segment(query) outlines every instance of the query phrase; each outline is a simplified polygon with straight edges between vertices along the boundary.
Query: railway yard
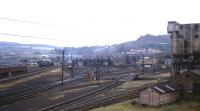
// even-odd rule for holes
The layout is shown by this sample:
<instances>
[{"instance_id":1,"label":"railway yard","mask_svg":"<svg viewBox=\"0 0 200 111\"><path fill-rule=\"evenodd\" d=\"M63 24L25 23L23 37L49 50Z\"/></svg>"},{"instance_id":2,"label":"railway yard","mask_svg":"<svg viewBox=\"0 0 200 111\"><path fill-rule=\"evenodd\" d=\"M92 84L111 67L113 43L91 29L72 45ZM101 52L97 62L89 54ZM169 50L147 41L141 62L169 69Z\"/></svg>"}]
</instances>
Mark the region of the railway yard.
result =
<instances>
[{"instance_id":1,"label":"railway yard","mask_svg":"<svg viewBox=\"0 0 200 111\"><path fill-rule=\"evenodd\" d=\"M198 11L200 8L198 0L124 0L27 0L2 0L0 3L0 85L0 111L200 111L200 24Z\"/></svg>"},{"instance_id":2,"label":"railway yard","mask_svg":"<svg viewBox=\"0 0 200 111\"><path fill-rule=\"evenodd\" d=\"M0 90L0 111L11 111L15 110L24 111L41 111L58 110L71 111L88 110L99 107L115 103L126 100L129 100L138 97L139 92L143 89L153 84L157 84L158 80L166 81L170 75L169 72L164 71L155 73L149 72L142 73L131 67L109 67L109 71L107 67L100 67L99 72L100 79L98 81L93 79L88 79L86 74L92 72L95 67L83 66L78 68L75 72L74 70L73 77L70 71L64 71L64 80L62 85L61 67L49 67L41 69L37 71L32 71L35 73L26 72L28 73L19 76L15 76L8 78L1 79Z\"/></svg>"}]
</instances>

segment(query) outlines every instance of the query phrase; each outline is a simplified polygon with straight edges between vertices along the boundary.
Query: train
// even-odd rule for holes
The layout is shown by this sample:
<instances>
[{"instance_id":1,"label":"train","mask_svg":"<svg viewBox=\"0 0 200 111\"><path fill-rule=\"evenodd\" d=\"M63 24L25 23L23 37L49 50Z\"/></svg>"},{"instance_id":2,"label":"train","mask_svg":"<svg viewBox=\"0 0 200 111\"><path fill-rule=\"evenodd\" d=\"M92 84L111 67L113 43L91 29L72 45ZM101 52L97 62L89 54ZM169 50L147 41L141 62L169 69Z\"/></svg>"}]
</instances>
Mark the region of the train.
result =
<instances>
[{"instance_id":1,"label":"train","mask_svg":"<svg viewBox=\"0 0 200 111\"><path fill-rule=\"evenodd\" d=\"M54 62L50 59L41 59L37 61L37 63L39 67L43 67L54 66Z\"/></svg>"},{"instance_id":2,"label":"train","mask_svg":"<svg viewBox=\"0 0 200 111\"><path fill-rule=\"evenodd\" d=\"M14 65L1 65L0 68L0 74L6 74L11 73L22 72L26 72L28 70L28 66L26 65L21 64L18 64Z\"/></svg>"},{"instance_id":3,"label":"train","mask_svg":"<svg viewBox=\"0 0 200 111\"><path fill-rule=\"evenodd\" d=\"M0 64L0 74L5 74L14 73L23 72L27 72L29 69L30 67L31 66L25 63L16 63L14 64ZM54 66L54 62L50 59L41 59L39 60L35 63L33 64L37 64L37 67L43 67Z\"/></svg>"}]
</instances>

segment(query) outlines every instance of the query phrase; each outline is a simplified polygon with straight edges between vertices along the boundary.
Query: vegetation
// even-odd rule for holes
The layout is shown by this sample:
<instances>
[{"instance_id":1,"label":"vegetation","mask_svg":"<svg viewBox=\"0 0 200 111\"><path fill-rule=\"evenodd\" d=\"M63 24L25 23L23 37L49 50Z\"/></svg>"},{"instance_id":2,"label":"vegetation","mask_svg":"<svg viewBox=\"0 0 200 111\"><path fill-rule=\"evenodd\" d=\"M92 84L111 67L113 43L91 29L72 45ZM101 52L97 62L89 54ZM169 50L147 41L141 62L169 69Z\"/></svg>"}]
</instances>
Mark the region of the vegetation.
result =
<instances>
[{"instance_id":1,"label":"vegetation","mask_svg":"<svg viewBox=\"0 0 200 111\"><path fill-rule=\"evenodd\" d=\"M172 104L158 107L151 107L138 105L133 103L134 102L129 101L109 106L96 109L92 110L93 111L200 111L200 96L198 95L194 96L192 96L185 98L181 100L179 100Z\"/></svg>"},{"instance_id":2,"label":"vegetation","mask_svg":"<svg viewBox=\"0 0 200 111\"><path fill-rule=\"evenodd\" d=\"M165 52L169 52L171 42L170 41L170 37L167 35L156 35L158 36L148 34L143 36L142 36L135 41L126 42L121 44L119 44L115 47L117 48L116 50L117 52L128 51L131 49L138 48L146 48L159 49Z\"/></svg>"}]
</instances>

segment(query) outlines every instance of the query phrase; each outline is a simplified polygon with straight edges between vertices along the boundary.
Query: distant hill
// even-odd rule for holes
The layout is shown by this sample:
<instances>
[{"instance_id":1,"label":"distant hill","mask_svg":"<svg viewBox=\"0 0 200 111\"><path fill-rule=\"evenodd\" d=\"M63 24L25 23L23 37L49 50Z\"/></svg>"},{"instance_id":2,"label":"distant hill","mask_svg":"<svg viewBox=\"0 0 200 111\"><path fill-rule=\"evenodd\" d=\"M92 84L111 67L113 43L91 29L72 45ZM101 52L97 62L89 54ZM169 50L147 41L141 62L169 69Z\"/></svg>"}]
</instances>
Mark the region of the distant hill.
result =
<instances>
[{"instance_id":1,"label":"distant hill","mask_svg":"<svg viewBox=\"0 0 200 111\"><path fill-rule=\"evenodd\" d=\"M18 53L24 51L29 51L32 45L32 49L37 50L50 50L56 48L61 48L56 46L51 45L41 44L24 44L12 42L0 42L0 53L5 52L9 52Z\"/></svg>"},{"instance_id":2,"label":"distant hill","mask_svg":"<svg viewBox=\"0 0 200 111\"><path fill-rule=\"evenodd\" d=\"M112 53L120 53L124 51L129 51L130 49L139 48L148 48L159 49L163 51L164 52L169 52L170 46L170 37L167 35L153 35L147 34L143 36L142 36L135 41L124 42L124 43L112 45L110 46L88 46L76 48L72 47L65 47L65 49L68 54L76 52L74 53L82 55L93 54L105 54L109 51L112 51ZM8 47L22 48L21 46L30 48L31 45L34 47L39 47L54 48L59 50L62 48L56 46L43 44L23 44L12 42L0 42L0 44L1 50L5 49L3 47ZM5 48L6 51L7 48Z\"/></svg>"},{"instance_id":3,"label":"distant hill","mask_svg":"<svg viewBox=\"0 0 200 111\"><path fill-rule=\"evenodd\" d=\"M15 46L31 46L32 45L34 47L41 47L54 48L58 48L60 47L51 45L43 44L25 44L13 42L0 42L0 46L10 46L8 47Z\"/></svg>"},{"instance_id":4,"label":"distant hill","mask_svg":"<svg viewBox=\"0 0 200 111\"><path fill-rule=\"evenodd\" d=\"M131 41L119 44L114 46L117 49L116 52L129 51L130 49L139 48L150 48L159 49L165 51L169 51L171 42L170 41L170 37L167 35L156 35L158 36L148 34L143 36L142 36L135 41Z\"/></svg>"},{"instance_id":5,"label":"distant hill","mask_svg":"<svg viewBox=\"0 0 200 111\"><path fill-rule=\"evenodd\" d=\"M0 46L18 46L23 44L12 42L0 42Z\"/></svg>"},{"instance_id":6,"label":"distant hill","mask_svg":"<svg viewBox=\"0 0 200 111\"><path fill-rule=\"evenodd\" d=\"M170 38L168 35L153 35L147 34L143 36L142 36L135 41L124 42L124 43L112 45L110 46L97 46L87 47L83 47L77 48L75 49L77 54L101 54L105 53L105 55L108 51L112 51L114 53L120 53L124 51L129 51L130 49L139 48L149 48L162 50L164 52L170 52L170 47L171 43ZM70 48L71 50L73 49L71 48ZM68 50L69 52L71 51L69 50Z\"/></svg>"}]
</instances>

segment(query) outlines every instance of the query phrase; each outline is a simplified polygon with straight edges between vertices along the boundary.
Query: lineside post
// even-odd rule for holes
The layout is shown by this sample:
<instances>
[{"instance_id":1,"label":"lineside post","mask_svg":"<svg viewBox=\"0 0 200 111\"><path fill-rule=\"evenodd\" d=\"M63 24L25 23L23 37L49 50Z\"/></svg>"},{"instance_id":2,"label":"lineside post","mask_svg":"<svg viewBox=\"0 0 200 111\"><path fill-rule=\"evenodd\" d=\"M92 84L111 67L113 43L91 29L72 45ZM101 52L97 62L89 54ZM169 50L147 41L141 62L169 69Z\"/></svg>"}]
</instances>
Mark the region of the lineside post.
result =
<instances>
[{"instance_id":1,"label":"lineside post","mask_svg":"<svg viewBox=\"0 0 200 111\"><path fill-rule=\"evenodd\" d=\"M64 81L64 49L62 52L62 86L64 83L63 84Z\"/></svg>"},{"instance_id":2,"label":"lineside post","mask_svg":"<svg viewBox=\"0 0 200 111\"><path fill-rule=\"evenodd\" d=\"M142 74L144 74L144 55L142 55L143 62L142 69Z\"/></svg>"}]
</instances>

